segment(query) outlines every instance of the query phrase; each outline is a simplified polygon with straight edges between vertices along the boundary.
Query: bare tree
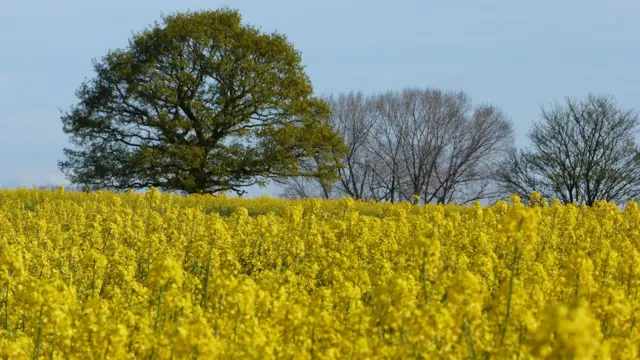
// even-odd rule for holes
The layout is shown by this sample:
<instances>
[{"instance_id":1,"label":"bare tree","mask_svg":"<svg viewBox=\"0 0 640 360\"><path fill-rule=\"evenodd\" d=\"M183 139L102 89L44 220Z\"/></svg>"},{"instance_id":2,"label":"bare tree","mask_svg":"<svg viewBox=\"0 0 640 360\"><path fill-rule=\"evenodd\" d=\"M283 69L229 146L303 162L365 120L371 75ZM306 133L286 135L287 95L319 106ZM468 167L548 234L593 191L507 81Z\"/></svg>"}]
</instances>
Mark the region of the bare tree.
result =
<instances>
[{"instance_id":1,"label":"bare tree","mask_svg":"<svg viewBox=\"0 0 640 360\"><path fill-rule=\"evenodd\" d=\"M335 187L335 191L356 199L366 199L369 188L369 184L372 174L371 167L372 155L370 149L371 135L377 119L372 114L374 108L371 104L371 99L367 98L360 92L356 93L352 92L348 94L341 94L336 97L332 96L326 99L331 111L329 122L333 130L343 138L347 147L347 151L342 162L344 166L339 172L340 178Z\"/></svg>"},{"instance_id":2,"label":"bare tree","mask_svg":"<svg viewBox=\"0 0 640 360\"><path fill-rule=\"evenodd\" d=\"M538 192L545 198L553 198L553 192L549 192L547 188L543 188L538 176L535 172L531 159L532 153L519 150L514 147L503 160L501 166L498 167L492 177L496 182L503 195L501 200L505 200L511 194L516 194L522 198L527 198L533 192Z\"/></svg>"},{"instance_id":3,"label":"bare tree","mask_svg":"<svg viewBox=\"0 0 640 360\"><path fill-rule=\"evenodd\" d=\"M277 183L283 186L283 190L279 197L290 199L319 198L323 198L327 199L332 198L334 183L326 180L325 176L311 176L288 177L273 180ZM342 172L341 156L335 153L333 163L328 164L325 159L313 156L308 159L301 161L300 166L307 174L322 173L322 168L330 165Z\"/></svg>"},{"instance_id":4,"label":"bare tree","mask_svg":"<svg viewBox=\"0 0 640 360\"><path fill-rule=\"evenodd\" d=\"M288 197L321 197L328 198L332 196L347 196L357 199L364 199L368 197L369 184L371 176L371 156L369 143L371 138L371 133L375 123L375 117L371 115L374 108L370 103L372 101L360 92L351 92L347 94L332 95L324 99L329 106L331 112L326 122L344 141L347 148L346 153L340 160L342 167L338 168L339 178L335 183L329 184L323 183L317 179L307 178L294 178L284 180L285 190L283 196Z\"/></svg>"},{"instance_id":5,"label":"bare tree","mask_svg":"<svg viewBox=\"0 0 640 360\"><path fill-rule=\"evenodd\" d=\"M473 108L469 96L463 92L445 92L435 89L406 89L401 93L387 93L380 99L388 105L378 107L384 110L386 131L393 134L391 143L384 148L388 150L397 150L397 154L387 151L386 153L400 156L385 159L387 163L401 165L392 172L399 181L398 192L402 199L412 201L418 196L423 203L435 202L440 203L458 202L462 203L496 197L492 185L491 176L500 159L506 155L505 150L513 145L513 127L501 111L493 106L485 105Z\"/></svg>"},{"instance_id":6,"label":"bare tree","mask_svg":"<svg viewBox=\"0 0 640 360\"><path fill-rule=\"evenodd\" d=\"M436 202L441 203L458 202L462 203L495 197L494 188L491 176L513 142L513 132L511 124L500 110L490 105L472 106L470 98L463 92L446 92L435 89L408 88L400 92L388 92L367 96L357 93L343 94L327 98L332 113L328 121L333 130L341 136L348 148L346 155L341 160L340 180L330 186L333 191L332 195L392 202L401 201L415 201L418 196L423 203ZM287 192L302 197L312 194L327 193L318 190L323 184L304 182L299 179L290 181Z\"/></svg>"},{"instance_id":7,"label":"bare tree","mask_svg":"<svg viewBox=\"0 0 640 360\"><path fill-rule=\"evenodd\" d=\"M373 157L371 164L371 180L369 186L371 195L378 200L388 201L392 203L401 200L402 181L406 176L402 162L402 143L400 139L405 131L404 114L401 100L394 92L388 92L374 97L373 103L375 108L374 115L377 119L370 144Z\"/></svg>"},{"instance_id":8,"label":"bare tree","mask_svg":"<svg viewBox=\"0 0 640 360\"><path fill-rule=\"evenodd\" d=\"M492 105L484 105L476 108L470 118L462 123L456 130L449 141L441 158L442 163L437 167L435 183L429 194L424 194L436 199L437 203L446 203L456 200L463 203L479 200L492 200L500 197L500 191L490 178L500 164L499 161L505 158L512 147L514 139L512 126L510 122L505 120L503 112Z\"/></svg>"},{"instance_id":9,"label":"bare tree","mask_svg":"<svg viewBox=\"0 0 640 360\"><path fill-rule=\"evenodd\" d=\"M296 177L284 180L281 184L285 185L281 194L280 197L292 200L310 198L331 198L330 191L325 191L315 178Z\"/></svg>"},{"instance_id":10,"label":"bare tree","mask_svg":"<svg viewBox=\"0 0 640 360\"><path fill-rule=\"evenodd\" d=\"M564 104L556 103L541 111L542 121L535 124L529 134L532 148L510 156L496 174L496 178L505 190L525 196L534 191L539 191L545 198L557 198L565 203L576 203L591 205L597 200L606 200L620 204L640 196L640 154L634 138L639 124L637 112L631 109L625 109L618 105L612 96L590 94L583 100L566 98Z\"/></svg>"},{"instance_id":11,"label":"bare tree","mask_svg":"<svg viewBox=\"0 0 640 360\"><path fill-rule=\"evenodd\" d=\"M406 173L406 180L403 192L404 199L410 200L415 196L421 196L424 202L430 202L436 199L436 194L433 190L438 172L446 171L450 173L451 169L443 169L454 165L442 158L449 149L452 157L457 150L459 137L464 129L465 114L470 106L468 98L464 93L444 93L439 90L433 90L407 89L401 94L404 111L404 125L400 138L403 163Z\"/></svg>"}]
</instances>

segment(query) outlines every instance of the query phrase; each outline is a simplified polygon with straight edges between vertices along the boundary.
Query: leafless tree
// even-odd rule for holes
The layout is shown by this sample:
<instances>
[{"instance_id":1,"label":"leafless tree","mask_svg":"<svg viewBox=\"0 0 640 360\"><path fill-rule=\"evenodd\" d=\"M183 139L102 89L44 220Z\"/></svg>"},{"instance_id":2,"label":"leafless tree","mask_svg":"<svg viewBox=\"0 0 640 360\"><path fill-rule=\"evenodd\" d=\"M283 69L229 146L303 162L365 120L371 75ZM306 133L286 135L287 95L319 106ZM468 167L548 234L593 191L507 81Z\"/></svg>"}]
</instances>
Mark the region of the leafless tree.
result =
<instances>
[{"instance_id":1,"label":"leafless tree","mask_svg":"<svg viewBox=\"0 0 640 360\"><path fill-rule=\"evenodd\" d=\"M343 159L343 168L339 170L340 178L335 187L335 191L344 195L357 199L365 199L369 189L368 185L372 176L371 163L372 159L371 146L372 132L377 119L373 116L374 108L371 104L372 100L366 97L360 92L356 93L352 92L347 94L341 94L336 97L332 96L327 99L331 112L329 123L332 127L343 139L347 147L347 152Z\"/></svg>"},{"instance_id":2,"label":"leafless tree","mask_svg":"<svg viewBox=\"0 0 640 360\"><path fill-rule=\"evenodd\" d=\"M506 156L506 151L513 143L513 130L511 124L500 110L490 105L484 105L474 108L468 95L463 92L445 92L435 89L423 89L411 88L398 93L390 93L380 96L378 108L384 110L383 133L392 134L384 147L386 158L381 162L395 165L395 170L386 172L395 175L392 180L398 179L400 199L412 201L417 195L423 203L445 203L454 202L465 203L476 200L489 199L496 196L491 179L492 174L498 164L496 160ZM382 153L378 147L376 153Z\"/></svg>"},{"instance_id":3,"label":"leafless tree","mask_svg":"<svg viewBox=\"0 0 640 360\"><path fill-rule=\"evenodd\" d=\"M348 148L347 154L342 160L343 168L340 173L340 180L332 186L333 195L392 202L401 201L413 201L417 195L423 203L436 202L441 203L458 202L462 203L495 197L491 176L513 142L513 132L511 124L500 110L490 105L472 106L470 98L463 92L446 92L435 89L408 88L398 92L391 91L368 96L358 93L343 94L327 98L332 114L329 120L331 126L344 140ZM306 193L318 194L318 184L304 183L296 179L290 183L288 191L304 197Z\"/></svg>"},{"instance_id":4,"label":"leafless tree","mask_svg":"<svg viewBox=\"0 0 640 360\"><path fill-rule=\"evenodd\" d=\"M339 170L339 180L332 184L324 184L309 178L296 178L284 180L285 189L282 195L289 198L348 196L357 199L365 199L367 196L369 180L371 176L371 169L370 164L371 156L369 143L371 139L371 133L376 120L372 115L373 107L370 103L370 99L365 97L360 91L336 96L331 95L325 98L332 113L326 121L331 127L344 141L347 148L346 154L340 160L343 166Z\"/></svg>"},{"instance_id":5,"label":"leafless tree","mask_svg":"<svg viewBox=\"0 0 640 360\"><path fill-rule=\"evenodd\" d=\"M639 123L637 111L623 108L611 96L590 94L584 100L566 98L564 104L556 103L541 111L541 121L535 124L529 134L531 149L510 154L496 174L496 178L505 190L525 197L534 191L539 191L546 199L557 198L565 203L576 203L591 205L597 200L608 200L619 204L637 198L640 194L640 156L635 137Z\"/></svg>"},{"instance_id":6,"label":"leafless tree","mask_svg":"<svg viewBox=\"0 0 640 360\"><path fill-rule=\"evenodd\" d=\"M402 181L406 176L402 162L402 143L400 139L405 132L404 114L401 99L392 91L372 97L375 109L373 113L377 120L370 145L370 151L373 156L371 164L371 180L369 186L371 195L378 200L393 202L401 200Z\"/></svg>"},{"instance_id":7,"label":"leafless tree","mask_svg":"<svg viewBox=\"0 0 640 360\"><path fill-rule=\"evenodd\" d=\"M334 184L326 182L322 176L315 177L313 176L306 176L302 177L288 177L274 180L284 188L279 197L290 199L319 198L329 199L333 197L333 188ZM318 173L322 166L326 164L323 159L312 156L299 164L303 170L309 174ZM341 159L337 156L334 166L339 167Z\"/></svg>"},{"instance_id":8,"label":"leafless tree","mask_svg":"<svg viewBox=\"0 0 640 360\"><path fill-rule=\"evenodd\" d=\"M316 179L310 178L298 177L296 178L287 179L281 183L285 185L280 195L280 197L293 200L309 198L330 198L330 192L325 193L322 188L318 183Z\"/></svg>"},{"instance_id":9,"label":"leafless tree","mask_svg":"<svg viewBox=\"0 0 640 360\"><path fill-rule=\"evenodd\" d=\"M425 196L434 199L439 203L446 203L456 200L462 203L466 203L477 200L493 200L501 196L500 192L491 179L492 175L500 165L499 161L505 158L513 147L513 130L510 122L505 120L503 112L492 105L484 105L476 108L470 118L462 123L453 133L440 159L442 163L437 166L434 185Z\"/></svg>"},{"instance_id":10,"label":"leafless tree","mask_svg":"<svg viewBox=\"0 0 640 360\"><path fill-rule=\"evenodd\" d=\"M399 137L403 166L406 172L406 180L404 184L402 193L404 198L409 200L416 196L421 196L424 202L430 202L436 199L434 188L438 172L452 171L444 168L451 165L445 158L447 150L453 155L459 145L458 142L466 120L465 115L469 106L469 101L464 93L444 93L439 90L406 89L400 94L403 111L402 120L404 124Z\"/></svg>"}]
</instances>

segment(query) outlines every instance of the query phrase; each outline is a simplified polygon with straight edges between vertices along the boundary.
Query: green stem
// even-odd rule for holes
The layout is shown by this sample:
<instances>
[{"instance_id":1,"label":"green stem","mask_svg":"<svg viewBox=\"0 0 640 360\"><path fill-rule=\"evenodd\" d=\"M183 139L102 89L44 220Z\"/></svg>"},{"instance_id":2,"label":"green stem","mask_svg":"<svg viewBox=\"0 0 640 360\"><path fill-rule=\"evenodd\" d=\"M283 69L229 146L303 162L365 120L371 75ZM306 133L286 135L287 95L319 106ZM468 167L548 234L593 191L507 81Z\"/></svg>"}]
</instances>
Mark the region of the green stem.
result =
<instances>
[{"instance_id":1,"label":"green stem","mask_svg":"<svg viewBox=\"0 0 640 360\"><path fill-rule=\"evenodd\" d=\"M210 241L210 245L209 250L207 266L205 272L205 276L203 288L203 297L200 304L202 308L206 310L206 308L208 297L208 291L209 279L211 268L211 263L213 247L213 241Z\"/></svg>"},{"instance_id":2,"label":"green stem","mask_svg":"<svg viewBox=\"0 0 640 360\"><path fill-rule=\"evenodd\" d=\"M51 346L50 359L52 360L54 359L54 355L56 343L56 337L57 333L56 332L56 328L54 327L53 333L52 348Z\"/></svg>"},{"instance_id":3,"label":"green stem","mask_svg":"<svg viewBox=\"0 0 640 360\"><path fill-rule=\"evenodd\" d=\"M235 319L234 330L234 342L236 341L237 337L237 331L239 319L240 310L239 305L237 307Z\"/></svg>"},{"instance_id":4,"label":"green stem","mask_svg":"<svg viewBox=\"0 0 640 360\"><path fill-rule=\"evenodd\" d=\"M513 267L512 273L509 282L509 291L508 296L507 307L505 317L505 321L501 331L500 346L503 345L509 321L511 316L512 310L512 298L514 283L515 276L517 275L518 265L518 259L519 251L518 247L516 247L514 256Z\"/></svg>"},{"instance_id":5,"label":"green stem","mask_svg":"<svg viewBox=\"0 0 640 360\"><path fill-rule=\"evenodd\" d=\"M10 284L7 284L7 286L5 294L5 313L4 326L7 331L9 330L9 324L8 326L9 318L9 290Z\"/></svg>"},{"instance_id":6,"label":"green stem","mask_svg":"<svg viewBox=\"0 0 640 360\"><path fill-rule=\"evenodd\" d=\"M36 339L35 351L34 355L34 359L39 359L40 355L40 349L41 337L43 321L42 318L44 304L43 306L42 304L40 309L39 316L39 322L37 334Z\"/></svg>"},{"instance_id":7,"label":"green stem","mask_svg":"<svg viewBox=\"0 0 640 360\"><path fill-rule=\"evenodd\" d=\"M95 297L95 288L96 274L96 270L97 260L94 260L93 270L92 275L92 280L91 284L92 290L92 298Z\"/></svg>"},{"instance_id":8,"label":"green stem","mask_svg":"<svg viewBox=\"0 0 640 360\"><path fill-rule=\"evenodd\" d=\"M465 315L463 320L463 324L464 334L467 341L467 344L469 348L469 352L472 359L476 360L478 358L474 343L473 334L472 336L471 330L468 324L468 319L466 315Z\"/></svg>"},{"instance_id":9,"label":"green stem","mask_svg":"<svg viewBox=\"0 0 640 360\"><path fill-rule=\"evenodd\" d=\"M163 292L164 292L164 287L166 286L163 286L159 289L158 298L156 310L156 316L154 324L154 332L156 331L159 319L161 305Z\"/></svg>"},{"instance_id":10,"label":"green stem","mask_svg":"<svg viewBox=\"0 0 640 360\"><path fill-rule=\"evenodd\" d=\"M107 359L110 343L111 339L110 338L110 336L107 341L106 347L103 358L105 360Z\"/></svg>"}]
</instances>

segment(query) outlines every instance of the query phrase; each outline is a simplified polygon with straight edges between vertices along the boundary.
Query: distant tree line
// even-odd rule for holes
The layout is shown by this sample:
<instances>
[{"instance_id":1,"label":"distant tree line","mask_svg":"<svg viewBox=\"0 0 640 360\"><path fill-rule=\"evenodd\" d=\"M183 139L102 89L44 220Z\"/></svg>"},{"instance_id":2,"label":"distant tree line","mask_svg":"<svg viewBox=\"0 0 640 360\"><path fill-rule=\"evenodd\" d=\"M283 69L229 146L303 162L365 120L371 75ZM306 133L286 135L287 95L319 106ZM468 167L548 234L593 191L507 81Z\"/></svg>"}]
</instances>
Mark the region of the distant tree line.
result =
<instances>
[{"instance_id":1,"label":"distant tree line","mask_svg":"<svg viewBox=\"0 0 640 360\"><path fill-rule=\"evenodd\" d=\"M247 187L275 182L284 186L283 196L291 198L320 197L324 198L349 197L368 201L465 204L476 200L492 202L515 193L525 198L535 190L545 198L590 205L599 199L621 203L638 198L640 190L640 158L635 136L638 126L638 112L623 107L610 95L590 94L583 99L569 98L541 109L540 119L529 132L530 147L517 149L511 120L495 104L473 104L467 93L428 88L412 88L373 94L354 92L318 97L301 63L301 55L282 33L263 33L253 26L242 24L238 11L225 9L164 15L161 22L133 35L126 48L109 51L100 61L94 61L95 77L82 83L77 92L78 102L62 115L63 130L75 148L64 148L65 157L57 165L73 185L88 190L97 189L126 190L153 187L186 194L232 192L242 195Z\"/></svg>"},{"instance_id":2,"label":"distant tree line","mask_svg":"<svg viewBox=\"0 0 640 360\"><path fill-rule=\"evenodd\" d=\"M593 204L597 199L621 203L638 198L640 194L640 159L635 137L638 127L638 115L634 110L622 108L611 96L590 94L584 99L565 98L565 102L541 108L541 121L535 123L528 135L531 146L518 150L515 145L512 124L498 108L492 105L472 106L469 98L464 92L445 92L435 89L413 89L368 96L352 92L326 98L332 112L327 122L344 140L348 149L339 172L340 179L333 183L325 183L314 178L302 177L285 180L283 196L290 198L322 197L327 198L348 196L356 199L395 202L406 201L425 203L454 203L463 204L478 200L490 202L505 198L514 193L525 199L533 192L539 192L546 200L556 198L565 203Z\"/></svg>"}]
</instances>

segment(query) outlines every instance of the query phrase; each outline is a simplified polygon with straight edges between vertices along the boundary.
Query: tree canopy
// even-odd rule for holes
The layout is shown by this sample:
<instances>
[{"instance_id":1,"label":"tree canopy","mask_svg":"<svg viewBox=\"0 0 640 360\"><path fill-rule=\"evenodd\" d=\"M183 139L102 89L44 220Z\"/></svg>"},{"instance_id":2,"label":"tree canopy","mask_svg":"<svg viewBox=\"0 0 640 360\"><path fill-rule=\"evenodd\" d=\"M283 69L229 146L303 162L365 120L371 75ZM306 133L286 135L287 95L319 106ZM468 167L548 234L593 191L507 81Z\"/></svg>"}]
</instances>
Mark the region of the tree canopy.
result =
<instances>
[{"instance_id":1,"label":"tree canopy","mask_svg":"<svg viewBox=\"0 0 640 360\"><path fill-rule=\"evenodd\" d=\"M71 182L93 190L102 188L118 190L153 187L187 193L210 193L233 191L242 194L245 187L293 176L311 176L334 181L337 175L337 158L344 150L344 143L326 122L330 111L325 101L313 95L312 85L301 63L301 56L283 34L263 33L253 26L242 24L240 13L234 10L220 9L215 11L177 13L165 16L147 29L133 35L125 49L110 50L100 61L94 61L95 77L82 83L76 94L80 101L62 115L63 130L76 148L64 148L65 160L59 161L59 167ZM304 166L312 158L315 166Z\"/></svg>"}]
</instances>

